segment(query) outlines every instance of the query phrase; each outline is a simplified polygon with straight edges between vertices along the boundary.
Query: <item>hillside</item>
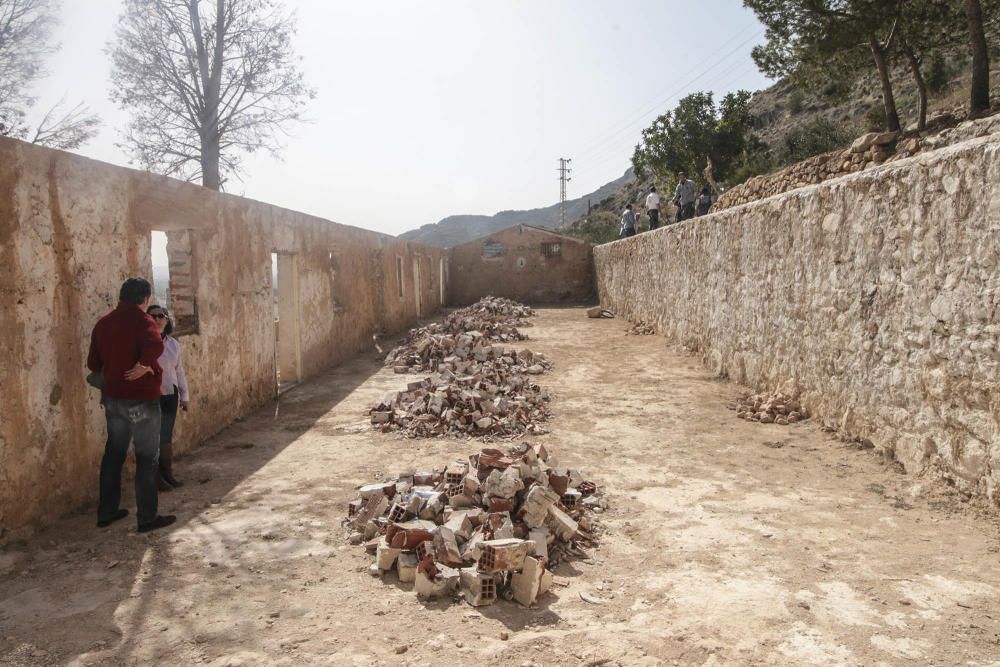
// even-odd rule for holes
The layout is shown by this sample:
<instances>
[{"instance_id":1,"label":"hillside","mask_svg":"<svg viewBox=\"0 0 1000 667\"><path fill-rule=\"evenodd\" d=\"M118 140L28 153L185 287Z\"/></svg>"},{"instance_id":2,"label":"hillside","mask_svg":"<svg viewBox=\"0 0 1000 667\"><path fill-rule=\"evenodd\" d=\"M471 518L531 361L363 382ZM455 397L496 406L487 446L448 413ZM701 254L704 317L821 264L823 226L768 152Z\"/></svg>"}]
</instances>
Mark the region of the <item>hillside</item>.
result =
<instances>
[{"instance_id":1,"label":"hillside","mask_svg":"<svg viewBox=\"0 0 1000 667\"><path fill-rule=\"evenodd\" d=\"M450 247L483 236L488 235L517 224L525 224L554 230L559 224L559 203L547 207L528 210L509 210L499 212L492 216L482 215L454 215L443 219L437 223L427 224L398 236L402 239L416 241L440 247ZM588 208L588 201L594 204L612 195L634 180L632 170L628 169L621 177L584 196L566 202L566 220L574 220L586 215Z\"/></svg>"},{"instance_id":2,"label":"hillside","mask_svg":"<svg viewBox=\"0 0 1000 667\"><path fill-rule=\"evenodd\" d=\"M783 80L764 90L756 91L750 101L755 121L754 133L776 154L780 153L786 137L823 119L843 129L845 147L854 137L869 131L881 129L881 91L873 77L864 77L848 90L837 90L826 96L800 91L792 84ZM619 216L626 202L640 203L655 179L648 177L641 181L628 183L619 191L595 203L589 215L583 214L557 230L599 244L617 238ZM969 81L966 56L959 52L944 59L933 75L936 80L929 102L928 116L953 113L958 117L963 117ZM917 110L916 88L906 71L898 69L892 72L897 104L903 126L912 126ZM994 84L994 99L999 95L996 86L1000 81L1000 72L995 68L992 73ZM728 188L739 184L734 182L722 184ZM784 164L776 163L772 169L780 169ZM644 216L639 230L646 228Z\"/></svg>"}]
</instances>

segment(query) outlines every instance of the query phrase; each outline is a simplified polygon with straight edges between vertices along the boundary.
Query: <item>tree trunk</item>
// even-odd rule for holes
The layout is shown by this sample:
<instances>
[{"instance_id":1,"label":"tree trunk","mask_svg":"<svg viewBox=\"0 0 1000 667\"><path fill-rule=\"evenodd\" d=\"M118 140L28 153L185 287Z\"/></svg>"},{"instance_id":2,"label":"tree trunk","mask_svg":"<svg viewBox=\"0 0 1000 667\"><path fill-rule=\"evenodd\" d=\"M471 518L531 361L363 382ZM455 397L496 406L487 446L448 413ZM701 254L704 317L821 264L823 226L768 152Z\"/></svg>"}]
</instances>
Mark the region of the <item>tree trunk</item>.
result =
<instances>
[{"instance_id":1,"label":"tree trunk","mask_svg":"<svg viewBox=\"0 0 1000 667\"><path fill-rule=\"evenodd\" d=\"M970 115L975 116L988 111L990 107L989 91L990 83L990 73L988 49L984 31L982 6L979 0L965 0L965 8L969 30L972 59L972 76L970 100Z\"/></svg>"},{"instance_id":2,"label":"tree trunk","mask_svg":"<svg viewBox=\"0 0 1000 667\"><path fill-rule=\"evenodd\" d=\"M923 131L926 127L926 123L928 103L928 91L926 83L921 71L919 59L915 55L907 40L902 40L902 47L910 67L918 90L919 100L918 123L917 131Z\"/></svg>"},{"instance_id":3,"label":"tree trunk","mask_svg":"<svg viewBox=\"0 0 1000 667\"><path fill-rule=\"evenodd\" d=\"M869 36L870 46L879 74L882 91L887 127L889 131L897 132L901 130L899 118L895 102L894 95L887 62L885 49L872 32Z\"/></svg>"},{"instance_id":4,"label":"tree trunk","mask_svg":"<svg viewBox=\"0 0 1000 667\"><path fill-rule=\"evenodd\" d=\"M202 140L201 160L202 174L202 185L207 188L217 191L221 191L220 156L219 144L217 139L208 138Z\"/></svg>"}]
</instances>

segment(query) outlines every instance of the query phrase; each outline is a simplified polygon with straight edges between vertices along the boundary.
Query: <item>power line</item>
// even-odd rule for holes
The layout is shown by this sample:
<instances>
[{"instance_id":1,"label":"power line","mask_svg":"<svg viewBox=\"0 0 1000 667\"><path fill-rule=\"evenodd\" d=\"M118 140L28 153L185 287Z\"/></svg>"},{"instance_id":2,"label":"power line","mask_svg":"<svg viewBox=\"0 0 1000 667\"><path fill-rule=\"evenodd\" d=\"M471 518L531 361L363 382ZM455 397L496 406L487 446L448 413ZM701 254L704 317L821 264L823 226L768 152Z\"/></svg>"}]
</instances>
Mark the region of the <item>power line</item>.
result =
<instances>
[{"instance_id":1,"label":"power line","mask_svg":"<svg viewBox=\"0 0 1000 667\"><path fill-rule=\"evenodd\" d=\"M609 135L593 143L583 150L578 152L578 157L591 154L597 149L604 146L607 142L618 137L623 132L644 119L652 113L663 108L668 102L686 90L688 86L697 81L734 55L747 44L763 35L764 31L760 30L738 44L732 49L709 66L654 105L624 124L620 126Z\"/></svg>"}]
</instances>

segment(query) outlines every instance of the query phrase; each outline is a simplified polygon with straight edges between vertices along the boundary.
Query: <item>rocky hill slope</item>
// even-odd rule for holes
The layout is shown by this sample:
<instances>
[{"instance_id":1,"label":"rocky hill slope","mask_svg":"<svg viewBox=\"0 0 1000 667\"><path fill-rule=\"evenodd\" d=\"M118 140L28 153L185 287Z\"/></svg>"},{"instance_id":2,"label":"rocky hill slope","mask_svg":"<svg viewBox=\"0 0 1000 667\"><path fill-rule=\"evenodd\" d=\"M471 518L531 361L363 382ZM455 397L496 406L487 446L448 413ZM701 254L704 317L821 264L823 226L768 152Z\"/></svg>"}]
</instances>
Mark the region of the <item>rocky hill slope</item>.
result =
<instances>
[{"instance_id":1,"label":"rocky hill slope","mask_svg":"<svg viewBox=\"0 0 1000 667\"><path fill-rule=\"evenodd\" d=\"M480 215L455 215L445 218L437 223L424 225L417 229L402 233L399 238L441 247L450 247L483 236L488 235L517 224L525 224L554 230L560 224L559 203L547 207L528 210L509 210L499 212L492 216ZM595 204L619 191L623 187L634 181L634 174L630 168L621 177L582 197L566 201L566 220L574 220L586 215L588 211L588 202Z\"/></svg>"}]
</instances>

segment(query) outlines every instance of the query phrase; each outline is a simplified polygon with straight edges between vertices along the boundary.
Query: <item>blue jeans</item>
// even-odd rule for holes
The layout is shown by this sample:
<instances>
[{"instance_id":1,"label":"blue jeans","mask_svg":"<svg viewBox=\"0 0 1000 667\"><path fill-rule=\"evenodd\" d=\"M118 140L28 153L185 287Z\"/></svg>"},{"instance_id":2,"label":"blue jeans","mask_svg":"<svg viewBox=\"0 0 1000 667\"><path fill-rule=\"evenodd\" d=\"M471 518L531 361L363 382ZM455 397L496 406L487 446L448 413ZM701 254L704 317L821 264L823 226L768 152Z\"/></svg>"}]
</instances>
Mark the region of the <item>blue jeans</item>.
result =
<instances>
[{"instance_id":1,"label":"blue jeans","mask_svg":"<svg viewBox=\"0 0 1000 667\"><path fill-rule=\"evenodd\" d=\"M111 520L119 510L121 495L121 475L130 442L134 441L136 465L135 486L137 523L141 526L154 520L158 515L158 492L157 485L161 410L159 400L144 401L104 397L103 401L106 417L108 436L100 472L100 496L98 508L98 521Z\"/></svg>"}]
</instances>

